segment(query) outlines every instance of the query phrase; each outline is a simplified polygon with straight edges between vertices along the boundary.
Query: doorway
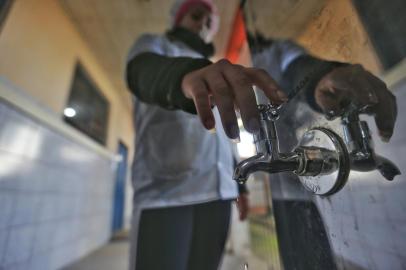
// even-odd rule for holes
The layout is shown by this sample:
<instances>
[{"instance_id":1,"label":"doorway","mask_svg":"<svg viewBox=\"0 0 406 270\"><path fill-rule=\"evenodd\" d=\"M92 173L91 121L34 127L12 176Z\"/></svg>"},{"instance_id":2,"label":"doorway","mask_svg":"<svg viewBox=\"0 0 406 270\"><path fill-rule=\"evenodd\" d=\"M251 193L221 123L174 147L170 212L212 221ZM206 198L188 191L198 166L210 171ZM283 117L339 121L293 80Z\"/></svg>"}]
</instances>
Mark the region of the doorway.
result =
<instances>
[{"instance_id":1,"label":"doorway","mask_svg":"<svg viewBox=\"0 0 406 270\"><path fill-rule=\"evenodd\" d=\"M127 164L128 149L120 140L118 148L118 154L121 158L119 162L117 167L115 183L114 192L113 219L112 226L112 230L113 234L123 229L124 213L125 195Z\"/></svg>"}]
</instances>

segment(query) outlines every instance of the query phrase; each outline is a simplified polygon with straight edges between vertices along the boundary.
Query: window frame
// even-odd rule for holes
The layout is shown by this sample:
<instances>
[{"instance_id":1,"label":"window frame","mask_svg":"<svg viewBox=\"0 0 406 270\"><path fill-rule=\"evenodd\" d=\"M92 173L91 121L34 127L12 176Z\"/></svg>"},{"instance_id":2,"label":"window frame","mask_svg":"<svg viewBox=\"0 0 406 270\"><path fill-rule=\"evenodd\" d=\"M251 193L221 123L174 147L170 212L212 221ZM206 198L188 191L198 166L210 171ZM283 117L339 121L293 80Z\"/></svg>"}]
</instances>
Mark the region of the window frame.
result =
<instances>
[{"instance_id":1,"label":"window frame","mask_svg":"<svg viewBox=\"0 0 406 270\"><path fill-rule=\"evenodd\" d=\"M91 130L88 130L76 122L71 120L74 119L66 116L63 112L62 119L63 117L64 122L76 129L90 138L94 141L103 146L107 145L108 134L109 128L109 119L111 111L111 103L106 97L92 78L89 73L84 66L84 65L77 61L73 73L71 80L71 84L69 90L69 92L66 103L65 108L69 107L72 100L72 96L74 93L74 89L76 80L81 80L85 79L85 83L91 86L90 91L94 92L90 94L95 96L105 104L105 118L103 122L104 124L102 133L97 135L93 134Z\"/></svg>"},{"instance_id":2,"label":"window frame","mask_svg":"<svg viewBox=\"0 0 406 270\"><path fill-rule=\"evenodd\" d=\"M14 2L13 0L0 0L0 2L3 1L4 1L4 4L0 6L0 34L2 30L8 15L10 11L11 7Z\"/></svg>"}]
</instances>

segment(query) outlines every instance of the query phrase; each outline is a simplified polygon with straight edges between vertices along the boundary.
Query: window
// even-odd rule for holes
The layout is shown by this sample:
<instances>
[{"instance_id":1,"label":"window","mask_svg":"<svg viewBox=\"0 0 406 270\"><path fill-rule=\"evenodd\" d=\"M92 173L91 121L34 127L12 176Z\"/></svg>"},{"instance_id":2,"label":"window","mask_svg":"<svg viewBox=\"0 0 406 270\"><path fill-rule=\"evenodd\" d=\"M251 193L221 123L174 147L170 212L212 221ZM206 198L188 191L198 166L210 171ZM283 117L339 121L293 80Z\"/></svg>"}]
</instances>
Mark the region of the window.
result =
<instances>
[{"instance_id":1,"label":"window","mask_svg":"<svg viewBox=\"0 0 406 270\"><path fill-rule=\"evenodd\" d=\"M101 93L101 92L89 78L82 66L79 63L76 67L69 97L68 103L64 111L64 117L65 121L92 138L101 144L105 145L106 141L109 110L109 104L106 98Z\"/></svg>"},{"instance_id":2,"label":"window","mask_svg":"<svg viewBox=\"0 0 406 270\"><path fill-rule=\"evenodd\" d=\"M0 32L1 30L1 29L8 13L8 12L10 9L12 2L11 0L0 0Z\"/></svg>"},{"instance_id":3,"label":"window","mask_svg":"<svg viewBox=\"0 0 406 270\"><path fill-rule=\"evenodd\" d=\"M379 57L385 69L388 69L396 65L406 57L406 5L405 0L393 0L389 1L375 0L371 0L367 1L363 0L352 0L364 25Z\"/></svg>"}]
</instances>

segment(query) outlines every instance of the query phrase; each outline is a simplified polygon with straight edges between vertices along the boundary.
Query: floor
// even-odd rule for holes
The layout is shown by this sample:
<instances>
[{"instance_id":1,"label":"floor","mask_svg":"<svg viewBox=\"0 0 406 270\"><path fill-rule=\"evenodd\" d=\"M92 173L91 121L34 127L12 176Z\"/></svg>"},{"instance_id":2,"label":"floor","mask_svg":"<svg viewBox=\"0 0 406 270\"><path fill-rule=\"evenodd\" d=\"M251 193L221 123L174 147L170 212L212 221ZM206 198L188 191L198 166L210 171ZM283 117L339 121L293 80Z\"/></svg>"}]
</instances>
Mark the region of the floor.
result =
<instances>
[{"instance_id":1,"label":"floor","mask_svg":"<svg viewBox=\"0 0 406 270\"><path fill-rule=\"evenodd\" d=\"M66 270L109 270L113 269L118 270L128 270L128 255L129 243L127 237L118 237L105 246L79 261L63 269ZM218 270L246 270L245 263L249 263L250 269L261 270L267 270L267 266L262 263L252 256L245 256L247 259L238 256L228 251L225 254L221 268Z\"/></svg>"},{"instance_id":2,"label":"floor","mask_svg":"<svg viewBox=\"0 0 406 270\"><path fill-rule=\"evenodd\" d=\"M123 240L114 240L105 246L94 252L88 256L77 262L65 268L64 270L109 270L113 269L118 270L128 270L128 256L129 244L128 240L121 239Z\"/></svg>"}]
</instances>

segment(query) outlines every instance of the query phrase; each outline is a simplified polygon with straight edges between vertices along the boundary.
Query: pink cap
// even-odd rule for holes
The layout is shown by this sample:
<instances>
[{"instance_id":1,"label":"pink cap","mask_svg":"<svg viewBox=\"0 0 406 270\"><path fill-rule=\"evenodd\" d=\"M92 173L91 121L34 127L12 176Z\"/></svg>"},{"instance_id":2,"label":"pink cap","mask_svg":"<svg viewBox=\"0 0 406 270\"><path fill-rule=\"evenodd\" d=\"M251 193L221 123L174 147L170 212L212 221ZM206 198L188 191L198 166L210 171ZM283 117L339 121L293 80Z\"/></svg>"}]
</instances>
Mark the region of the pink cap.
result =
<instances>
[{"instance_id":1,"label":"pink cap","mask_svg":"<svg viewBox=\"0 0 406 270\"><path fill-rule=\"evenodd\" d=\"M215 9L214 4L209 0L185 0L178 8L178 9L175 14L174 20L174 24L175 26L178 25L184 16L190 9L192 7L196 5L201 4L205 6L209 11L213 13Z\"/></svg>"}]
</instances>

